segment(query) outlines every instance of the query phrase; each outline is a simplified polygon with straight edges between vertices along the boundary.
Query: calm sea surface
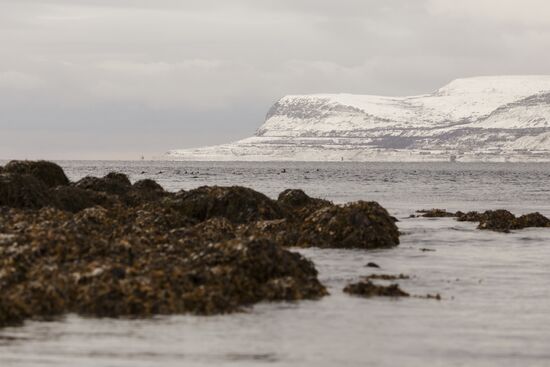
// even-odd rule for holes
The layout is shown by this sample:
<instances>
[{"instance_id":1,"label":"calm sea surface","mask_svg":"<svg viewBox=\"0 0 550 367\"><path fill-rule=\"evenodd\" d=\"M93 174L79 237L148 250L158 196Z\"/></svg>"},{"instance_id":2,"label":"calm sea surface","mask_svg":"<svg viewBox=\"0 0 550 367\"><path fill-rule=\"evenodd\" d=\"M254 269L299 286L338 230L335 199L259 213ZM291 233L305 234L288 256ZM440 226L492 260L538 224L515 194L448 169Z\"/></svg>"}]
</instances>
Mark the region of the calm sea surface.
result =
<instances>
[{"instance_id":1,"label":"calm sea surface","mask_svg":"<svg viewBox=\"0 0 550 367\"><path fill-rule=\"evenodd\" d=\"M273 197L286 188L303 188L308 194L340 203L362 199L378 201L400 219L401 245L395 249L375 251L307 249L298 251L313 260L331 294L320 301L260 304L244 313L213 317L179 316L142 320L83 319L73 315L54 323L28 322L24 327L0 329L0 366L264 366L550 366L550 229L530 229L504 234L475 230L475 224L457 222L451 219L407 219L417 209L436 207L462 211L506 208L517 214L538 211L550 217L550 164L352 163L205 163L183 162L59 162L74 181L88 174L99 176L114 170L127 173L131 179L153 178L169 190L191 189L203 185L242 185L251 187ZM342 288L349 282L371 273L406 274L412 278L399 281L401 287L412 294L441 293L442 301L419 299L362 299L342 294ZM383 268L374 270L363 265L372 260Z\"/></svg>"}]
</instances>

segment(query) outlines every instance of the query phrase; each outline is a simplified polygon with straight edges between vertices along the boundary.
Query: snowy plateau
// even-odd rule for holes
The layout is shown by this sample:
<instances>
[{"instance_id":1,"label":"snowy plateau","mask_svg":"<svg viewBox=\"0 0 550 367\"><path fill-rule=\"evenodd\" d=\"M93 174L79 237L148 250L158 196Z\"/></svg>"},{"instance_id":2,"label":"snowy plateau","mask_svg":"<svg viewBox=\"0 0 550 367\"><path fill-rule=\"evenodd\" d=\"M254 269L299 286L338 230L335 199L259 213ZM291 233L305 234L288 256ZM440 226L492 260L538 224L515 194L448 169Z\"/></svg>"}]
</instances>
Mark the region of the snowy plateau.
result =
<instances>
[{"instance_id":1,"label":"snowy plateau","mask_svg":"<svg viewBox=\"0 0 550 367\"><path fill-rule=\"evenodd\" d=\"M406 97L391 97L368 95L334 94L294 95L285 96L271 107L264 123L252 137L235 142L216 146L168 151L162 158L170 160L251 161L536 161L550 161L550 76L493 76L458 79L430 94Z\"/></svg>"}]
</instances>

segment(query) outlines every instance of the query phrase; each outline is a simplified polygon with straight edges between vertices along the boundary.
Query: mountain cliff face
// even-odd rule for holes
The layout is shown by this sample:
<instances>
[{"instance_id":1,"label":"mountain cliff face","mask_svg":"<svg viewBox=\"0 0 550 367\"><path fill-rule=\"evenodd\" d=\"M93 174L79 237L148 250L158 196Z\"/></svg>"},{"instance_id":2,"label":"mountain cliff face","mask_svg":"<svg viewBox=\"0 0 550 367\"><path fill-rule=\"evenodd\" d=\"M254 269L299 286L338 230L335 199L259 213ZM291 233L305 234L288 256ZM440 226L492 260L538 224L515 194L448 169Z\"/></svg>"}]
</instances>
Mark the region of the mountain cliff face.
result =
<instances>
[{"instance_id":1,"label":"mountain cliff face","mask_svg":"<svg viewBox=\"0 0 550 367\"><path fill-rule=\"evenodd\" d=\"M506 160L527 161L550 161L550 76L498 76L458 79L431 94L407 97L388 97L364 95L328 94L287 96L276 102L268 112L265 122L253 137L233 143L217 146L168 152L164 158L187 160L256 160L365 161L388 160L422 161L427 160L502 161Z\"/></svg>"}]
</instances>

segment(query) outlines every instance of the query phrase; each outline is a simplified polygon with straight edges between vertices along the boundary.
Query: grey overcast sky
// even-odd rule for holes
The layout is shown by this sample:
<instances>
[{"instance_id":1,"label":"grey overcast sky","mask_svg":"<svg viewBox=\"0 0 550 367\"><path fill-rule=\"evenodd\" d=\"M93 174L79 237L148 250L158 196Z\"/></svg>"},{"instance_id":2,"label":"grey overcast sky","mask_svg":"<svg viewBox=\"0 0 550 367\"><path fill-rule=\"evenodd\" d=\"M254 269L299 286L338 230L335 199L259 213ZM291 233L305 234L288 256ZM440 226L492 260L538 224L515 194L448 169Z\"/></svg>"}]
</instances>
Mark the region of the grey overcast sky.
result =
<instances>
[{"instance_id":1,"label":"grey overcast sky","mask_svg":"<svg viewBox=\"0 0 550 367\"><path fill-rule=\"evenodd\" d=\"M171 149L222 143L252 135L261 124L270 105L285 94L340 92L368 94L405 95L430 92L457 77L503 74L550 74L550 0L163 0L0 0L0 158L91 159L136 159L142 154L149 158Z\"/></svg>"}]
</instances>

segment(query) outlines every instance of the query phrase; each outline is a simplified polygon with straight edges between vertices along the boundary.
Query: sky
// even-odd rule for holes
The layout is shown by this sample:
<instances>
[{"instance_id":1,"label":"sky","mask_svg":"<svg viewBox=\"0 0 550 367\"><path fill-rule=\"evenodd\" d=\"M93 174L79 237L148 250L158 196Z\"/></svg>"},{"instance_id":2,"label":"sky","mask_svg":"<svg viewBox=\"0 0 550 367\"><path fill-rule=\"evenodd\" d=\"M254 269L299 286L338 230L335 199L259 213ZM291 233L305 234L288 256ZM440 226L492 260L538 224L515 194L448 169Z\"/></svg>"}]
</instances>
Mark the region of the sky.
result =
<instances>
[{"instance_id":1,"label":"sky","mask_svg":"<svg viewBox=\"0 0 550 367\"><path fill-rule=\"evenodd\" d=\"M429 93L458 77L510 74L550 74L550 1L542 0L158 0L0 0L0 159L135 159L156 157L171 149L213 145L251 136L262 123L270 106L285 94L346 93L392 95L408 95Z\"/></svg>"}]
</instances>

